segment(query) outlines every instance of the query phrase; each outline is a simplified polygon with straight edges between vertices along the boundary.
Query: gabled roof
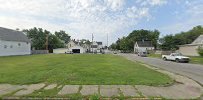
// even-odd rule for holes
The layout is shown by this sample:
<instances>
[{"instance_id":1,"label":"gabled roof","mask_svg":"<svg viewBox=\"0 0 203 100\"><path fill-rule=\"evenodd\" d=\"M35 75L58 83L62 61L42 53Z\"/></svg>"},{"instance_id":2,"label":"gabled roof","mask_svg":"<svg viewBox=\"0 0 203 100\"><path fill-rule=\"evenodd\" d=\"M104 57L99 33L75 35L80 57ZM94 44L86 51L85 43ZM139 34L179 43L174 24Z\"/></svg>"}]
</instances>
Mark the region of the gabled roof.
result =
<instances>
[{"instance_id":1,"label":"gabled roof","mask_svg":"<svg viewBox=\"0 0 203 100\"><path fill-rule=\"evenodd\" d=\"M1 40L10 41L25 42L31 42L26 35L22 32L14 30L4 28L0 27L0 38Z\"/></svg>"},{"instance_id":2,"label":"gabled roof","mask_svg":"<svg viewBox=\"0 0 203 100\"><path fill-rule=\"evenodd\" d=\"M200 35L196 40L191 43L193 44L203 44L203 35Z\"/></svg>"},{"instance_id":3,"label":"gabled roof","mask_svg":"<svg viewBox=\"0 0 203 100\"><path fill-rule=\"evenodd\" d=\"M97 42L98 45L102 45L102 42Z\"/></svg>"},{"instance_id":4,"label":"gabled roof","mask_svg":"<svg viewBox=\"0 0 203 100\"><path fill-rule=\"evenodd\" d=\"M138 46L141 47L153 47L152 42L153 41L137 41Z\"/></svg>"}]
</instances>

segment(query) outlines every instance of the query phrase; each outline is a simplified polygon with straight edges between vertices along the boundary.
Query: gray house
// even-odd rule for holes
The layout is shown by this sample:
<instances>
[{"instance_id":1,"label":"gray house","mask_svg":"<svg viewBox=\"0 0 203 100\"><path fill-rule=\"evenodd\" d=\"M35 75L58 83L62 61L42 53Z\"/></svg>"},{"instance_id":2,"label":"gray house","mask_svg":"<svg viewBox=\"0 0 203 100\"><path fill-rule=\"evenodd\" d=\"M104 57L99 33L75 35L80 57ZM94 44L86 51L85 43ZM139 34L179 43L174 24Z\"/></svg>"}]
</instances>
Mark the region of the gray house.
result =
<instances>
[{"instance_id":1,"label":"gray house","mask_svg":"<svg viewBox=\"0 0 203 100\"><path fill-rule=\"evenodd\" d=\"M19 55L26 55L31 54L31 42L26 35L22 32L14 30L4 28L0 27L0 56L4 56Z\"/></svg>"},{"instance_id":2,"label":"gray house","mask_svg":"<svg viewBox=\"0 0 203 100\"><path fill-rule=\"evenodd\" d=\"M197 49L201 46L203 46L203 35L200 35L197 39L190 44L181 45L179 46L179 50L178 51L184 55L191 56L199 56Z\"/></svg>"}]
</instances>

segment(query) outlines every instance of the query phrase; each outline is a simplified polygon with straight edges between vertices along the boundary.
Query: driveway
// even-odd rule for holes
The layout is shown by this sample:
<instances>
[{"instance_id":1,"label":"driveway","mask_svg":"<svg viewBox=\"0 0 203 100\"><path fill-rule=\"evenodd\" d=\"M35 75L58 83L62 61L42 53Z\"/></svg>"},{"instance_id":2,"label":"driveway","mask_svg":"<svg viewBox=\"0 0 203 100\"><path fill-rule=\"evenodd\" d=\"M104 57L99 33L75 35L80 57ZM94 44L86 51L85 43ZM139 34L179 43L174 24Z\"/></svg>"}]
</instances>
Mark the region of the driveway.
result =
<instances>
[{"instance_id":1,"label":"driveway","mask_svg":"<svg viewBox=\"0 0 203 100\"><path fill-rule=\"evenodd\" d=\"M203 85L203 65L194 64L182 63L178 63L170 61L164 61L161 59L145 57L140 57L134 54L118 54L132 61L137 61L151 65L156 67L159 68L175 73L186 76L196 81L202 85Z\"/></svg>"}]
</instances>

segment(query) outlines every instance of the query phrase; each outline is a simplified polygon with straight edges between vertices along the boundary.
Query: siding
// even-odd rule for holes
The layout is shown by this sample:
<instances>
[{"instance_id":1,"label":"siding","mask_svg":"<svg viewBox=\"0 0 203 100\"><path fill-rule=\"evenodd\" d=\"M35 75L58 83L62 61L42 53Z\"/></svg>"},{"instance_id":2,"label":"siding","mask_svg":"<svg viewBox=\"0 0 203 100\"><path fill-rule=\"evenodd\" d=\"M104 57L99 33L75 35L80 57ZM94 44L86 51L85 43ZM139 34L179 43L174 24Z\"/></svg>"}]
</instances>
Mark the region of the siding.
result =
<instances>
[{"instance_id":1,"label":"siding","mask_svg":"<svg viewBox=\"0 0 203 100\"><path fill-rule=\"evenodd\" d=\"M6 41L0 40L0 56L4 56L19 55L30 55L31 53L31 44L28 42L22 42L10 41Z\"/></svg>"},{"instance_id":2,"label":"siding","mask_svg":"<svg viewBox=\"0 0 203 100\"><path fill-rule=\"evenodd\" d=\"M198 46L184 46L179 48L179 52L183 54L183 55L192 56L199 56L198 52L197 51Z\"/></svg>"}]
</instances>

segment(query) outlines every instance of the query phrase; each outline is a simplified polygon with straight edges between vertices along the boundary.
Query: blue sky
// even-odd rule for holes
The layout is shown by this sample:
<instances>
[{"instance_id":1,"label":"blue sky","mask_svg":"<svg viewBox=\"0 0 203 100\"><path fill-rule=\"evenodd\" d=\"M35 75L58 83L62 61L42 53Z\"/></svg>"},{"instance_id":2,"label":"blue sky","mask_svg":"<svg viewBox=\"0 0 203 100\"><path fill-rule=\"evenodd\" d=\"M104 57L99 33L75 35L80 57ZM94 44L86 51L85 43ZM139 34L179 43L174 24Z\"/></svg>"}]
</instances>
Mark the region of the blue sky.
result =
<instances>
[{"instance_id":1,"label":"blue sky","mask_svg":"<svg viewBox=\"0 0 203 100\"><path fill-rule=\"evenodd\" d=\"M199 25L203 25L203 0L0 0L0 27L4 27L13 29L17 28L24 29L35 27L40 27L49 30L53 32L55 31L64 30L69 33L72 37L72 39L91 39L91 34L93 33L96 41L103 41L106 45L106 41L107 33L109 36L109 43L115 42L119 38L123 36L127 36L131 31L138 29L147 29L152 30L157 29L161 32L161 36L168 34L173 34L178 33L182 31L188 31L193 27Z\"/></svg>"}]
</instances>

